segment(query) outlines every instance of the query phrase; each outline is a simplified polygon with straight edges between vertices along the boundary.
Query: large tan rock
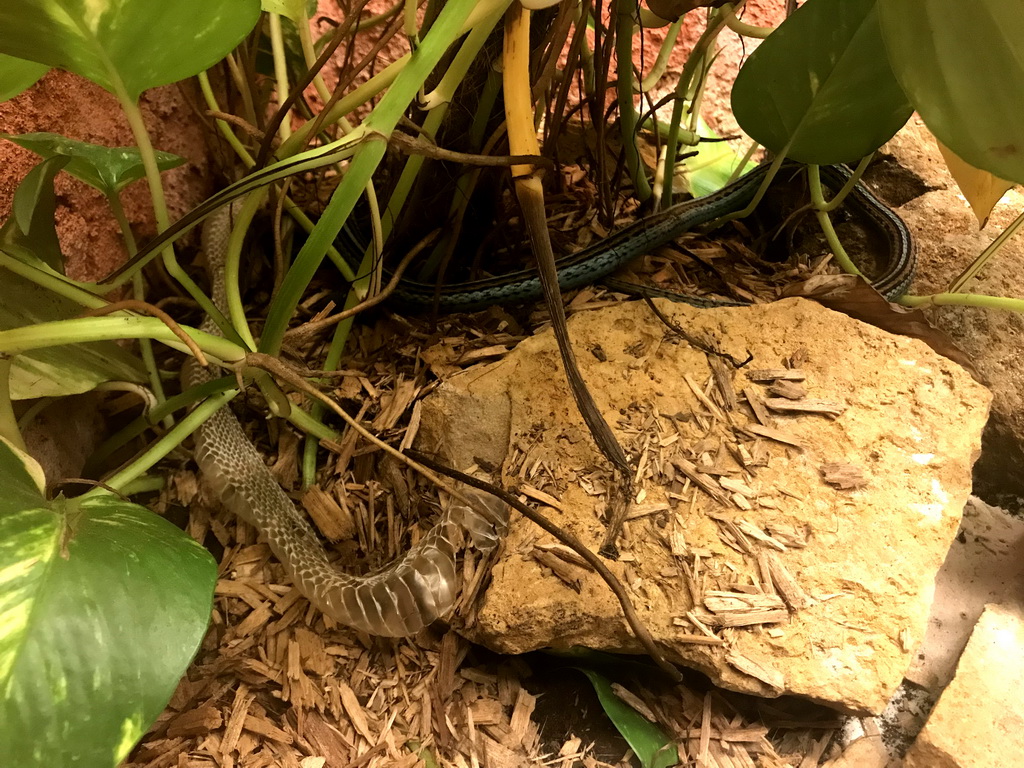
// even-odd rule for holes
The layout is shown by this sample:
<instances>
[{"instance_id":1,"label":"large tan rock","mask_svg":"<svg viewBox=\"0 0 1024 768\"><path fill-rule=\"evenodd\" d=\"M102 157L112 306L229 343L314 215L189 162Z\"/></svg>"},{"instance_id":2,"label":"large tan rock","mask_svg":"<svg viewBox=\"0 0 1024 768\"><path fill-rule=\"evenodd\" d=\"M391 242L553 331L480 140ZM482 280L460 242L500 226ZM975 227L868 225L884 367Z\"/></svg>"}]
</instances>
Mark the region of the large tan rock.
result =
<instances>
[{"instance_id":1,"label":"large tan rock","mask_svg":"<svg viewBox=\"0 0 1024 768\"><path fill-rule=\"evenodd\" d=\"M1021 662L1021 650L1024 646L1024 617L1019 610L994 605L987 607L976 627L959 662L955 678L943 693L905 760L905 768L1002 768L1020 764L1024 746L1024 711L1020 708L1021 692L1024 688L1024 666Z\"/></svg>"},{"instance_id":2,"label":"large tan rock","mask_svg":"<svg viewBox=\"0 0 1024 768\"><path fill-rule=\"evenodd\" d=\"M792 356L802 356L808 396L833 403L843 411L836 419L815 415L773 415L774 427L803 450L746 431L756 421L746 404L702 403L690 385L709 392L709 360L665 328L643 304L633 302L575 315L569 323L577 354L594 398L638 469L639 501L618 543L623 557L609 566L626 582L640 615L670 659L702 670L723 687L764 695L799 694L852 711L881 711L900 681L924 632L934 577L956 533L989 404L989 394L957 366L914 340L894 336L802 299L762 306L706 310L661 301L660 309L693 334L717 338L723 350L741 358L748 349L755 358L747 369L731 372L732 388L762 400L769 392L746 375L748 369L778 368ZM547 509L548 516L596 549L603 534L609 469L589 438L567 389L552 334L546 331L520 344L503 361L452 378L424 403L420 445L445 454L457 466L497 466L507 487L529 484L557 499L559 510ZM516 517L469 637L503 653L519 653L538 648L581 646L624 652L640 651L606 585L594 574L575 566L550 567L552 538ZM851 465L864 476L863 487L842 491L824 483L822 468L830 464ZM766 606L760 623L732 628L720 626L740 615L729 607L747 601ZM682 471L690 461L720 499L695 490ZM716 640L703 634L702 624L713 627Z\"/></svg>"},{"instance_id":3,"label":"large tan rock","mask_svg":"<svg viewBox=\"0 0 1024 768\"><path fill-rule=\"evenodd\" d=\"M922 295L945 292L953 280L1021 213L1024 200L1019 188L1009 191L993 211L983 230L943 163L933 139L916 116L885 148L905 170L900 177L882 185L882 194L897 207L897 212L907 223L917 244L918 271L911 293ZM929 310L931 321L948 333L972 358L988 382L993 394L992 417L986 436L986 454L981 478L997 493L1020 494L1022 487L1020 467L1024 456L1024 356L1019 354L1024 333L1024 315L1018 312L962 306L948 306ZM1020 268L1024 254L1024 239L1011 237L964 290L969 293L1024 299L1024 273ZM908 175L920 179L918 194L905 196L913 187L907 181Z\"/></svg>"},{"instance_id":4,"label":"large tan rock","mask_svg":"<svg viewBox=\"0 0 1024 768\"><path fill-rule=\"evenodd\" d=\"M935 580L935 596L924 641L906 675L909 680L938 694L953 678L958 660L986 604L995 603L1024 610L1024 520L972 497L964 509L960 532Z\"/></svg>"}]
</instances>

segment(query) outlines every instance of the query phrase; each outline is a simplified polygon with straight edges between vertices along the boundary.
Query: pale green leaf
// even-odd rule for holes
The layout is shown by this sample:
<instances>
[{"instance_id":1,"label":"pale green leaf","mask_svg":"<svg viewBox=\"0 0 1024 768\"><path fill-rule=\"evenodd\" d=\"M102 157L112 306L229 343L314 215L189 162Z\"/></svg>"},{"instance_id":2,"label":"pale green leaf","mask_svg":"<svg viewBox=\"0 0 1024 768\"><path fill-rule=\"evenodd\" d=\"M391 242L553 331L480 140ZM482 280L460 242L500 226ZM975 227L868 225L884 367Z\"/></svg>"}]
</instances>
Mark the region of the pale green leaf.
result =
<instances>
[{"instance_id":1,"label":"pale green leaf","mask_svg":"<svg viewBox=\"0 0 1024 768\"><path fill-rule=\"evenodd\" d=\"M16 356L13 361L10 382L12 400L67 395L90 391L99 383L114 380L145 382L145 375L139 360L115 342L92 342L88 343L44 348ZM79 305L4 269L0 269L0 329L9 329L76 316L83 310Z\"/></svg>"},{"instance_id":2,"label":"pale green leaf","mask_svg":"<svg viewBox=\"0 0 1024 768\"><path fill-rule=\"evenodd\" d=\"M887 0L879 5L882 32L896 78L932 133L964 161L1004 179L1024 184L1024 121L1020 118L1024 97L1024 6L1017 0Z\"/></svg>"},{"instance_id":3,"label":"pale green leaf","mask_svg":"<svg viewBox=\"0 0 1024 768\"><path fill-rule=\"evenodd\" d=\"M588 677L596 692L603 709L609 718L640 760L642 768L668 768L679 763L677 749L660 727L648 720L627 704L614 692L611 682L599 672L583 667L576 667Z\"/></svg>"},{"instance_id":4,"label":"pale green leaf","mask_svg":"<svg viewBox=\"0 0 1024 768\"><path fill-rule=\"evenodd\" d=\"M59 499L50 503L41 496L19 455L0 441L0 589L0 751L4 764L24 768L59 766L116 767L165 706L204 635L209 619L216 568L210 554L170 523L141 507L108 496L80 503Z\"/></svg>"},{"instance_id":5,"label":"pale green leaf","mask_svg":"<svg viewBox=\"0 0 1024 768\"><path fill-rule=\"evenodd\" d=\"M808 0L757 48L738 74L732 93L733 112L744 131L767 148L804 163L829 164L854 161L878 148L903 126L913 110L890 69L879 27L875 0Z\"/></svg>"},{"instance_id":6,"label":"pale green leaf","mask_svg":"<svg viewBox=\"0 0 1024 768\"><path fill-rule=\"evenodd\" d=\"M56 175L69 161L66 157L53 157L44 160L31 169L21 181L14 193L10 218L0 228L0 244L23 248L32 252L41 261L56 271L63 272L63 258L55 226L56 198L53 182Z\"/></svg>"},{"instance_id":7,"label":"pale green leaf","mask_svg":"<svg viewBox=\"0 0 1024 768\"><path fill-rule=\"evenodd\" d=\"M49 66L35 62L0 54L0 102L11 99L30 87L36 82L48 71Z\"/></svg>"},{"instance_id":8,"label":"pale green leaf","mask_svg":"<svg viewBox=\"0 0 1024 768\"><path fill-rule=\"evenodd\" d=\"M63 170L107 195L112 195L129 184L144 177L145 171L139 150L134 147L107 147L74 140L52 133L35 133L16 135L0 133L0 138L4 138L45 158L59 156L68 157L69 161ZM177 167L187 162L184 158L170 153L157 151L156 158L159 170L164 171Z\"/></svg>"},{"instance_id":9,"label":"pale green leaf","mask_svg":"<svg viewBox=\"0 0 1024 768\"><path fill-rule=\"evenodd\" d=\"M259 0L175 0L171 3L151 0L4 0L0 5L0 53L72 71L96 83L108 91L134 101L145 89L178 81L203 71L217 62L235 47L255 25L260 11Z\"/></svg>"}]
</instances>

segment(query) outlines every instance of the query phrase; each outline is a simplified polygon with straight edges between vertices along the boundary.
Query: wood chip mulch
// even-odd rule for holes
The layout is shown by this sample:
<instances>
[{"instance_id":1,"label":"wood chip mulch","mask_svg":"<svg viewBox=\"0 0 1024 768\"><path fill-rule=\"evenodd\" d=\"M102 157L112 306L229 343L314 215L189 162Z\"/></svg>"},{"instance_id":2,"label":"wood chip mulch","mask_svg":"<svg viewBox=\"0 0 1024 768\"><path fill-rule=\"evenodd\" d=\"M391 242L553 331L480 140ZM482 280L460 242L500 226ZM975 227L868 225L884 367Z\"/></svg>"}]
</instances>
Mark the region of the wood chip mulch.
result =
<instances>
[{"instance_id":1,"label":"wood chip mulch","mask_svg":"<svg viewBox=\"0 0 1024 768\"><path fill-rule=\"evenodd\" d=\"M524 687L519 666L490 658L480 661L470 644L453 631L435 627L409 640L371 639L322 617L288 582L282 569L250 527L198 503L192 505L188 531L197 539L223 548L211 628L167 707L125 764L126 768L391 768L555 766L561 768L634 765L629 752L613 763L598 761L586 733L544 733L533 715L538 699ZM816 766L837 722L806 721L780 715L774 722L748 709L742 713L730 696L704 686L678 685L653 691L618 686L620 696L662 727L675 741L684 765L717 766ZM410 442L418 423L417 402L440 378L482 359L499 357L523 336L515 322L499 313L485 332L446 325L433 332L409 325L406 346L386 350L398 363L382 364L379 331L363 329L357 343L363 358L351 364L352 375L334 383L336 397L395 444ZM327 447L332 460L320 476L328 479L300 501L328 541L342 540L341 552L382 550L393 556L427 528L398 514L396 503L366 476L370 447L348 434ZM762 568L779 594L765 597L737 592L704 595L704 610L686 619L696 642L719 643L712 628L770 621L776 612L798 609L806 597L778 559L768 555ZM755 437L794 444L774 426L771 411L802 400L799 369L747 374L760 387L741 391L761 423L746 426ZM747 498L748 489L709 474L683 458L671 463L683 478L727 502ZM723 535L739 540L752 535L778 549L795 546L806 532L785 530L748 531L723 525ZM276 475L294 485L301 446L283 435L278 438ZM472 600L484 585L485 571L471 561L465 565L470 594L459 610L472 621ZM572 579L572 553L538 548L531 554ZM181 471L174 485L177 497L188 503L198 492L194 476ZM736 658L729 662L770 684L773 671L753 669L751 660ZM521 489L537 502L557 507L557 501L540 489ZM707 397L708 388L688 380L695 395ZM832 413L831 404L814 404L815 413ZM709 417L720 407L707 398Z\"/></svg>"}]
</instances>

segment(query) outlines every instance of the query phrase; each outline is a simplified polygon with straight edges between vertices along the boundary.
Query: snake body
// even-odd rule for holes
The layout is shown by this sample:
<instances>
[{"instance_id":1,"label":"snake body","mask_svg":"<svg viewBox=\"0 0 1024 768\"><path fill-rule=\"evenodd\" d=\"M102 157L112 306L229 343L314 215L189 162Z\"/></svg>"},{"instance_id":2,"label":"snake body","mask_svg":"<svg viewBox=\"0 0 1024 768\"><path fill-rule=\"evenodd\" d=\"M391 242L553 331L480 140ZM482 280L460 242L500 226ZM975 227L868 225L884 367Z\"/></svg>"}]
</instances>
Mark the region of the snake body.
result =
<instances>
[{"instance_id":1,"label":"snake body","mask_svg":"<svg viewBox=\"0 0 1024 768\"><path fill-rule=\"evenodd\" d=\"M229 408L221 408L195 432L195 459L207 483L225 507L256 528L294 580L295 585L320 611L339 622L373 635L398 637L412 635L449 611L455 606L459 584L454 556L465 538L483 554L495 548L507 523L507 507L495 507L486 495L472 492L491 514L488 518L463 504L450 504L427 534L401 558L377 572L361 576L345 573L332 564L314 529L273 477ZM230 207L225 207L210 217L203 231L203 245L210 273L214 303L223 311L226 303L223 276L223 259L230 230ZM190 359L182 370L183 387L192 387L216 377ZM220 333L208 317L200 328L209 333Z\"/></svg>"},{"instance_id":2,"label":"snake body","mask_svg":"<svg viewBox=\"0 0 1024 768\"><path fill-rule=\"evenodd\" d=\"M556 263L561 290L578 288L598 281L633 259L670 242L686 232L710 223L726 215L743 209L752 201L770 166L764 163L728 185L709 195L686 201L644 218L587 247L559 259ZM468 311L492 305L541 300L543 293L539 275L534 268L483 279L445 285L438 291L435 285L403 279L395 291L395 298L404 304L427 308L435 307L444 312ZM885 271L871 283L886 298L893 301L907 291L913 277L916 262L912 239L904 221L861 184L857 184L846 198L846 205L864 215L884 234L889 243L890 252ZM848 167L836 165L820 167L821 181L835 192L843 187L852 175ZM696 299L675 294L672 298L702 307L731 303ZM804 166L788 161L782 165L779 175Z\"/></svg>"},{"instance_id":3,"label":"snake body","mask_svg":"<svg viewBox=\"0 0 1024 768\"><path fill-rule=\"evenodd\" d=\"M454 557L465 536L479 551L488 552L496 546L507 524L507 507L497 507L482 493L476 497L491 513L486 517L465 505L451 504L428 533L402 557L386 568L362 577L341 572L330 561L313 528L277 483L228 407L221 409L197 431L195 456L203 476L225 506L259 531L302 593L321 611L339 622L374 635L401 636L412 635L454 607L459 583ZM760 167L714 194L680 204L639 222L558 262L559 281L564 290L596 281L631 259L673 239L684 232L743 208L752 200L768 166ZM848 199L888 235L891 251L888 267L872 284L889 299L904 293L914 272L914 254L909 234L901 219L859 185ZM489 304L539 299L542 290L536 271L524 271L441 289L439 307L450 311L465 310ZM209 219L203 230L204 249L208 260L215 305L224 310L223 258L230 229L230 208L222 208ZM430 306L435 300L435 286L403 280L396 295L407 303ZM183 369L183 386L190 387L212 379L215 375L191 361ZM836 190L849 178L849 171L836 166L821 169L824 182ZM208 318L201 329L218 334L216 325ZM718 303L694 300L699 306Z\"/></svg>"}]
</instances>

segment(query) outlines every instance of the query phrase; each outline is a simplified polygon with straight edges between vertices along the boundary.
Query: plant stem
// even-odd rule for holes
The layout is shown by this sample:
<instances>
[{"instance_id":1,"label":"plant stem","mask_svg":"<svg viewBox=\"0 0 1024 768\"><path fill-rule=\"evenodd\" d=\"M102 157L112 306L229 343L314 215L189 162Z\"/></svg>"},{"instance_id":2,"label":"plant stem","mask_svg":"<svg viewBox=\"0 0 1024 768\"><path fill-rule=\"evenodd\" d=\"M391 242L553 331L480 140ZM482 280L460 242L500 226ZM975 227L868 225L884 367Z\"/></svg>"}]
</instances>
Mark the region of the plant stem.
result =
<instances>
[{"instance_id":1,"label":"plant stem","mask_svg":"<svg viewBox=\"0 0 1024 768\"><path fill-rule=\"evenodd\" d=\"M965 284L979 273L986 263L998 250L1024 223L1024 212L1022 212L992 241L965 271L955 279L949 288L949 292L954 293L961 291Z\"/></svg>"},{"instance_id":2,"label":"plant stem","mask_svg":"<svg viewBox=\"0 0 1024 768\"><path fill-rule=\"evenodd\" d=\"M116 490L120 490L137 479L180 444L218 410L225 405L239 392L235 388L210 397L185 416L177 425L154 443L141 455L124 468L106 480L106 485ZM83 495L83 499L109 493L105 488L95 488Z\"/></svg>"},{"instance_id":3,"label":"plant stem","mask_svg":"<svg viewBox=\"0 0 1024 768\"><path fill-rule=\"evenodd\" d=\"M641 90L645 92L652 90L665 73L669 60L685 18L685 13L671 24L665 34L665 38L660 46L656 60L651 69L641 82Z\"/></svg>"},{"instance_id":4,"label":"plant stem","mask_svg":"<svg viewBox=\"0 0 1024 768\"><path fill-rule=\"evenodd\" d=\"M810 195L812 203L816 210L828 213L837 209L843 202L848 194L856 187L873 156L873 152L860 160L852 175L839 191L835 193L831 201L826 202L824 198L823 187L820 180L820 170L818 165L807 165Z\"/></svg>"},{"instance_id":5,"label":"plant stem","mask_svg":"<svg viewBox=\"0 0 1024 768\"><path fill-rule=\"evenodd\" d=\"M10 379L12 367L12 360L8 357L0 357L0 437L5 439L21 452L28 452L17 424L13 409L13 405L10 394Z\"/></svg>"},{"instance_id":6,"label":"plant stem","mask_svg":"<svg viewBox=\"0 0 1024 768\"><path fill-rule=\"evenodd\" d=\"M153 349L152 342L148 339L139 339L139 347L142 359L148 375L150 387L157 402L164 402L166 397ZM121 202L117 191L112 191L106 195L111 210L119 226L130 257L135 255L137 251L137 244ZM137 273L132 280L132 290L135 300L145 301L145 291L141 273ZM169 415L164 426L168 429L173 428L173 421Z\"/></svg>"},{"instance_id":7,"label":"plant stem","mask_svg":"<svg viewBox=\"0 0 1024 768\"><path fill-rule=\"evenodd\" d=\"M854 263L845 250L832 224L827 212L815 209L815 214L823 233L836 261L843 270L850 274L864 276Z\"/></svg>"},{"instance_id":8,"label":"plant stem","mask_svg":"<svg viewBox=\"0 0 1024 768\"><path fill-rule=\"evenodd\" d=\"M328 247L339 233L385 153L386 140L444 53L460 34L464 24L472 12L480 13L482 5L489 9L494 3L475 3L471 0L450 0L441 10L434 24L385 95L360 127L368 139L358 146L347 172L332 196L322 216L297 256L270 308L260 346L261 351L272 355L278 352L287 326L302 295L320 264ZM507 5L510 0L495 0Z\"/></svg>"},{"instance_id":9,"label":"plant stem","mask_svg":"<svg viewBox=\"0 0 1024 768\"><path fill-rule=\"evenodd\" d=\"M268 16L269 24L269 35L272 47L277 97L279 102L283 101L289 93L289 83L281 21L281 16L277 13L269 12ZM286 115L279 125L278 133L282 141L286 141L291 136L291 123Z\"/></svg>"},{"instance_id":10,"label":"plant stem","mask_svg":"<svg viewBox=\"0 0 1024 768\"><path fill-rule=\"evenodd\" d=\"M70 280L47 267L40 261L38 267L25 262L0 249L0 268L5 269L38 285L57 295L70 300L86 308L95 309L105 306L108 302L89 290L91 285Z\"/></svg>"},{"instance_id":11,"label":"plant stem","mask_svg":"<svg viewBox=\"0 0 1024 768\"><path fill-rule=\"evenodd\" d=\"M912 308L920 308L930 306L969 306L990 309L1006 310L1024 314L1024 299L977 294L951 293L940 293L927 296L919 296L905 295L899 299L897 303Z\"/></svg>"},{"instance_id":12,"label":"plant stem","mask_svg":"<svg viewBox=\"0 0 1024 768\"><path fill-rule=\"evenodd\" d=\"M0 355L16 355L35 349L88 342L129 338L148 338L156 340L181 351L187 351L186 345L159 319L134 315L110 315L99 317L76 318L40 323L30 326L0 331ZM182 326L199 345L202 350L219 362L233 363L245 357L244 349L222 337Z\"/></svg>"},{"instance_id":13,"label":"plant stem","mask_svg":"<svg viewBox=\"0 0 1024 768\"><path fill-rule=\"evenodd\" d=\"M165 230L170 226L170 222L155 152L145 125L137 102L118 89L117 95L130 126L142 160L152 198L155 217L159 231ZM165 269L199 304L207 314L218 315L210 299L199 288L178 263L172 245L168 244L162 252Z\"/></svg>"},{"instance_id":14,"label":"plant stem","mask_svg":"<svg viewBox=\"0 0 1024 768\"><path fill-rule=\"evenodd\" d=\"M318 58L314 48L304 3L298 3L300 18L296 24L304 60L307 67L312 67ZM325 103L329 101L331 94L324 81L322 76L319 72L314 76L313 83L316 91L321 100Z\"/></svg>"},{"instance_id":15,"label":"plant stem","mask_svg":"<svg viewBox=\"0 0 1024 768\"><path fill-rule=\"evenodd\" d=\"M616 22L616 37L615 44L617 75L616 93L619 110L620 133L627 169L634 188L633 193L638 200L645 201L651 196L652 192L636 145L637 115L633 100L634 91L633 86L634 78L632 58L633 25L636 3L629 0L615 0Z\"/></svg>"},{"instance_id":16,"label":"plant stem","mask_svg":"<svg viewBox=\"0 0 1024 768\"><path fill-rule=\"evenodd\" d=\"M729 29L739 35L759 39L765 39L774 31L774 27L761 27L741 21L736 15L734 5L727 3L723 7L724 16Z\"/></svg>"},{"instance_id":17,"label":"plant stem","mask_svg":"<svg viewBox=\"0 0 1024 768\"><path fill-rule=\"evenodd\" d=\"M233 328L247 347L255 351L256 343L250 330L240 292L240 263L244 240L253 219L267 193L267 188L263 187L249 194L240 206L232 207L232 227L224 256L224 286L227 305L226 310Z\"/></svg>"},{"instance_id":18,"label":"plant stem","mask_svg":"<svg viewBox=\"0 0 1024 768\"><path fill-rule=\"evenodd\" d=\"M167 478L163 476L153 476L151 477L141 477L129 483L124 484L120 489L123 495L129 497L144 493L151 493L161 490L167 486Z\"/></svg>"},{"instance_id":19,"label":"plant stem","mask_svg":"<svg viewBox=\"0 0 1024 768\"><path fill-rule=\"evenodd\" d=\"M215 122L222 135L233 149L241 161L247 168L251 168L256 164L253 157L235 135L230 126L226 121L216 118ZM290 197L285 196L284 205L285 211L308 233L314 228L315 224ZM346 261L333 245L328 250L327 255L346 281L351 282L355 280L355 275ZM209 109L217 112L221 111L205 71L198 75L202 93Z\"/></svg>"},{"instance_id":20,"label":"plant stem","mask_svg":"<svg viewBox=\"0 0 1024 768\"><path fill-rule=\"evenodd\" d=\"M701 62L708 49L725 25L725 15L717 10L710 13L706 29L692 49L678 81L675 91L675 99L666 144L666 166L674 169L679 145L679 132L681 128L683 115L692 80L697 67ZM668 182L668 188L661 191L662 209L672 206L673 191L671 181L674 177L674 173L666 173L665 178Z\"/></svg>"}]
</instances>

